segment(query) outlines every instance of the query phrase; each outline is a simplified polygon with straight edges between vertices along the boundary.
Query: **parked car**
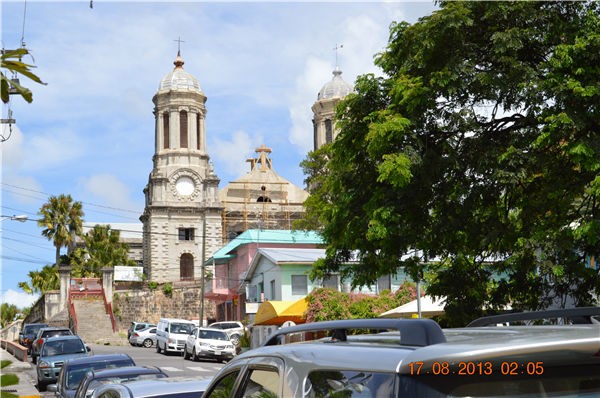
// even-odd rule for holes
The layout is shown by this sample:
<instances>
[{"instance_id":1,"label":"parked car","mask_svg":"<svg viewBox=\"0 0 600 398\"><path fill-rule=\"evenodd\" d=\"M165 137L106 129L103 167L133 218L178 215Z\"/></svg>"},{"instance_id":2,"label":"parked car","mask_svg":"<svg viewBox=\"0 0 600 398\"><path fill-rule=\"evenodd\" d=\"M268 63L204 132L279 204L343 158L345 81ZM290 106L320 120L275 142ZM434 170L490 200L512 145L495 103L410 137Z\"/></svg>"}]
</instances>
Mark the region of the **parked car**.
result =
<instances>
[{"instance_id":1,"label":"parked car","mask_svg":"<svg viewBox=\"0 0 600 398\"><path fill-rule=\"evenodd\" d=\"M207 358L225 362L229 361L235 356L236 350L234 345L227 334L224 330L208 328L201 328L195 327L188 336L185 343L183 351L184 359L191 359L196 361L202 358Z\"/></svg>"},{"instance_id":2,"label":"parked car","mask_svg":"<svg viewBox=\"0 0 600 398\"><path fill-rule=\"evenodd\" d=\"M94 391L101 386L107 384L116 384L141 380L149 380L168 377L169 376L157 367L151 366L128 366L123 367L108 369L88 371L84 378L81 381L74 396L76 398L87 398L91 397Z\"/></svg>"},{"instance_id":3,"label":"parked car","mask_svg":"<svg viewBox=\"0 0 600 398\"><path fill-rule=\"evenodd\" d=\"M37 384L40 391L44 391L48 384L55 383L64 363L68 360L89 355L91 349L85 345L82 339L76 335L60 336L48 338L44 341L40 350L36 366L37 380Z\"/></svg>"},{"instance_id":4,"label":"parked car","mask_svg":"<svg viewBox=\"0 0 600 398\"><path fill-rule=\"evenodd\" d=\"M39 329L37 334L32 344L31 349L31 358L33 363L35 364L39 355L39 351L42 345L46 338L58 336L71 335L74 333L68 328L52 327L48 327Z\"/></svg>"},{"instance_id":5,"label":"parked car","mask_svg":"<svg viewBox=\"0 0 600 398\"><path fill-rule=\"evenodd\" d=\"M143 380L128 382L117 384L108 384L98 387L89 398L193 398L201 397L207 386L210 380L203 380L195 378L170 377L151 380Z\"/></svg>"},{"instance_id":6,"label":"parked car","mask_svg":"<svg viewBox=\"0 0 600 398\"><path fill-rule=\"evenodd\" d=\"M310 398L339 396L348 397L527 397L596 397L600 395L600 324L591 317L600 315L600 307L568 311L518 314L514 317L500 317L474 323L469 327L443 330L436 322L428 319L366 319L309 323L279 329L268 338L265 345L239 355L222 368L215 376L202 398L233 397L260 397ZM564 325L521 326L495 326L513 321L531 323L534 319L550 317L568 318ZM587 324L569 324L586 318Z\"/></svg>"},{"instance_id":7,"label":"parked car","mask_svg":"<svg viewBox=\"0 0 600 398\"><path fill-rule=\"evenodd\" d=\"M79 384L89 371L96 369L104 369L118 367L116 368L135 366L134 360L128 354L104 354L100 355L94 355L72 359L65 361L59 374L56 383L47 386L47 390L55 393L56 397L66 398L70 398L74 397Z\"/></svg>"},{"instance_id":8,"label":"parked car","mask_svg":"<svg viewBox=\"0 0 600 398\"><path fill-rule=\"evenodd\" d=\"M141 330L152 326L154 327L158 325L152 323L146 322L131 322L131 324L129 328L127 333L128 339L130 338L132 333L136 331Z\"/></svg>"},{"instance_id":9,"label":"parked car","mask_svg":"<svg viewBox=\"0 0 600 398\"><path fill-rule=\"evenodd\" d=\"M144 329L133 332L129 339L130 344L136 346L143 346L147 348L151 347L156 344L156 333L157 327L149 327Z\"/></svg>"},{"instance_id":10,"label":"parked car","mask_svg":"<svg viewBox=\"0 0 600 398\"><path fill-rule=\"evenodd\" d=\"M221 329L227 332L233 344L237 346L242 335L246 332L246 328L241 322L235 321L223 321L211 323L208 327Z\"/></svg>"},{"instance_id":11,"label":"parked car","mask_svg":"<svg viewBox=\"0 0 600 398\"><path fill-rule=\"evenodd\" d=\"M182 352L186 341L187 337L195 326L194 323L188 320L168 318L161 318L157 326L156 340L156 350L159 354L162 350L166 354L171 351Z\"/></svg>"},{"instance_id":12,"label":"parked car","mask_svg":"<svg viewBox=\"0 0 600 398\"><path fill-rule=\"evenodd\" d=\"M28 324L24 324L19 334L19 344L22 346L27 348L27 353L30 354L31 350L31 346L39 329L46 327L49 327L49 325L45 323L30 323Z\"/></svg>"}]
</instances>

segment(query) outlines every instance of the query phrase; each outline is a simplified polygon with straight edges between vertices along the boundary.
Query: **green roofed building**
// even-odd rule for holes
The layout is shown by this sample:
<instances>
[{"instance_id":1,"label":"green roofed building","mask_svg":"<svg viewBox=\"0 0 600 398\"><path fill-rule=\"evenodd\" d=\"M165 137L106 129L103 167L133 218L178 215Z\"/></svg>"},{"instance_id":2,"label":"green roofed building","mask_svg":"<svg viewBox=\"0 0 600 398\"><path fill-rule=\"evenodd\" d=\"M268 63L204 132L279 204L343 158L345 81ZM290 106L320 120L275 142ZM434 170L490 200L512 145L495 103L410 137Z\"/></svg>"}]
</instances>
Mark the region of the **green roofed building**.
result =
<instances>
[{"instance_id":1,"label":"green roofed building","mask_svg":"<svg viewBox=\"0 0 600 398\"><path fill-rule=\"evenodd\" d=\"M239 235L213 254L206 262L207 269L211 270L213 276L207 284L205 299L212 301L216 306L216 319L244 319L257 303L247 303L244 282L251 263L257 251L263 248L319 248L323 242L321 236L313 231L285 230L266 230L250 229Z\"/></svg>"}]
</instances>

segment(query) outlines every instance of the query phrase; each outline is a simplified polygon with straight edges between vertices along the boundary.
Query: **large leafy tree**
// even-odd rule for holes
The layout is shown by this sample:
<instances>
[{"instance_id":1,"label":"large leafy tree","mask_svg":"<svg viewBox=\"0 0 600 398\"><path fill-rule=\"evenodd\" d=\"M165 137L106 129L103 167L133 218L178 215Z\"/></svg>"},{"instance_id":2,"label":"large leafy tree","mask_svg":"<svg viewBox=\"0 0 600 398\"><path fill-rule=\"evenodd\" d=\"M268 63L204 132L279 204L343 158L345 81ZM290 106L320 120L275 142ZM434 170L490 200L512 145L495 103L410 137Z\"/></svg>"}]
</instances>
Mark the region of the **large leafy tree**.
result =
<instances>
[{"instance_id":1,"label":"large leafy tree","mask_svg":"<svg viewBox=\"0 0 600 398\"><path fill-rule=\"evenodd\" d=\"M338 139L319 153L312 153L303 164L311 190L305 225L320 228L327 245L327 257L316 265L313 277L335 272L352 277L355 285L372 283L376 278L405 266L417 278L425 271L432 275L428 293L447 296L446 312L451 323L463 324L486 308L496 309L510 302L516 308L545 307L572 299L576 305L590 304L600 291L599 272L585 266L587 259L600 254L600 29L599 4L594 2L439 2L439 10L411 25L403 22L391 25L388 48L375 59L386 77L362 76L357 79L355 92L338 106ZM316 176L323 160L327 160L325 177ZM348 261L357 250L361 265Z\"/></svg>"},{"instance_id":2,"label":"large leafy tree","mask_svg":"<svg viewBox=\"0 0 600 398\"><path fill-rule=\"evenodd\" d=\"M82 226L84 213L82 209L82 203L73 200L70 195L61 194L57 196L50 196L48 202L43 205L39 212L41 217L38 221L38 225L43 228L42 233L47 239L52 241L56 249L56 264L60 263L60 248L69 246L74 243L75 237L82 235Z\"/></svg>"},{"instance_id":3,"label":"large leafy tree","mask_svg":"<svg viewBox=\"0 0 600 398\"><path fill-rule=\"evenodd\" d=\"M111 228L109 225L96 225L83 236L84 247L78 248L74 251L70 258L70 263L73 267L72 275L78 277L101 277L101 269L105 267L113 267L116 265L125 265L129 266L136 265L136 262L128 257L128 245L120 240L120 232Z\"/></svg>"}]
</instances>

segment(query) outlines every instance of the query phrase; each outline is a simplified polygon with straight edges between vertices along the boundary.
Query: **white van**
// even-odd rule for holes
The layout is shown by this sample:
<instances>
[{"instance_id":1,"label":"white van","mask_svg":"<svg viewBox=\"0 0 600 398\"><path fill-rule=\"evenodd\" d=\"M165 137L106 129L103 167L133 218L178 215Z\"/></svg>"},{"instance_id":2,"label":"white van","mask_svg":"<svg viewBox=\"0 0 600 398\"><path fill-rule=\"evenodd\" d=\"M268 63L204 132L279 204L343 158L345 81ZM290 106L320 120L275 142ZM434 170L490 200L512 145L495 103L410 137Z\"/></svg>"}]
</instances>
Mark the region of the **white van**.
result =
<instances>
[{"instance_id":1,"label":"white van","mask_svg":"<svg viewBox=\"0 0 600 398\"><path fill-rule=\"evenodd\" d=\"M171 351L176 352L182 352L186 341L187 337L194 328L195 326L193 322L188 320L171 318L162 318L158 321L156 336L156 350L159 354L163 349L165 354Z\"/></svg>"}]
</instances>

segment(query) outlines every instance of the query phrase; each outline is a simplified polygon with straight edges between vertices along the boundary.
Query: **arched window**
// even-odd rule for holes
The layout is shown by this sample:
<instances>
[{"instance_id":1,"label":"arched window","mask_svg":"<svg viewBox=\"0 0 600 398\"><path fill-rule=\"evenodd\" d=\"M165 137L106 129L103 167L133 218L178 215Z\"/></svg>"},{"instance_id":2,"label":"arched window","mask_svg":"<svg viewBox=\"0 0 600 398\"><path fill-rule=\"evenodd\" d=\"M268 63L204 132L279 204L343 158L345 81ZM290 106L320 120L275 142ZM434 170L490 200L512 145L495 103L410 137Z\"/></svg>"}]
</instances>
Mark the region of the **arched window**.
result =
<instances>
[{"instance_id":1,"label":"arched window","mask_svg":"<svg viewBox=\"0 0 600 398\"><path fill-rule=\"evenodd\" d=\"M163 148L167 149L170 147L169 136L169 114L170 113L167 112L163 113Z\"/></svg>"},{"instance_id":2,"label":"arched window","mask_svg":"<svg viewBox=\"0 0 600 398\"><path fill-rule=\"evenodd\" d=\"M188 253L183 253L180 258L180 280L193 280L194 276L194 260L192 255Z\"/></svg>"},{"instance_id":3,"label":"arched window","mask_svg":"<svg viewBox=\"0 0 600 398\"><path fill-rule=\"evenodd\" d=\"M272 202L272 201L269 197L265 196L260 196L259 198L258 196L257 202Z\"/></svg>"},{"instance_id":4,"label":"arched window","mask_svg":"<svg viewBox=\"0 0 600 398\"><path fill-rule=\"evenodd\" d=\"M188 121L187 112L185 111L180 111L179 117L180 119L180 147L183 148L187 148L188 146Z\"/></svg>"}]
</instances>

